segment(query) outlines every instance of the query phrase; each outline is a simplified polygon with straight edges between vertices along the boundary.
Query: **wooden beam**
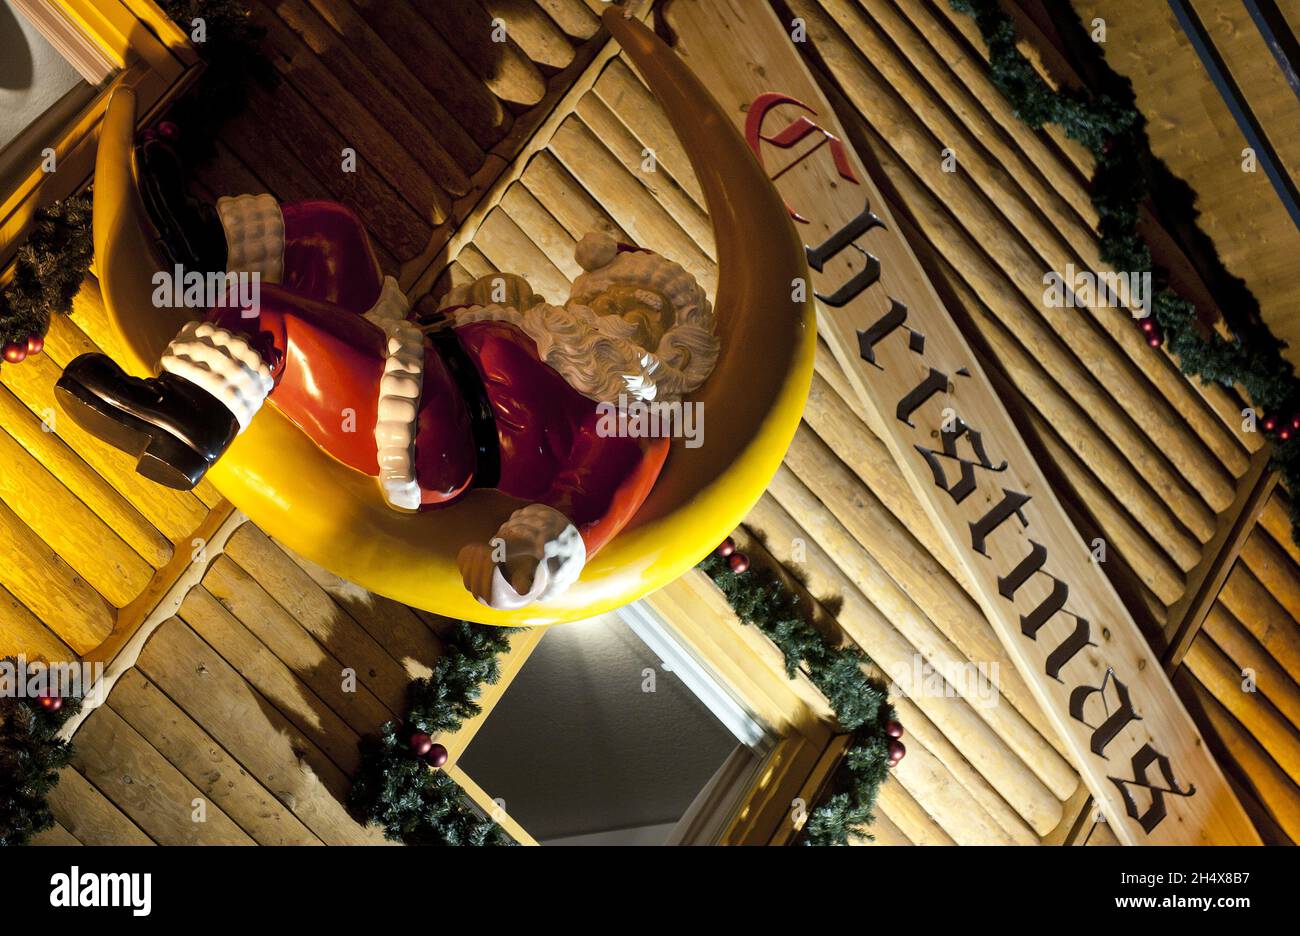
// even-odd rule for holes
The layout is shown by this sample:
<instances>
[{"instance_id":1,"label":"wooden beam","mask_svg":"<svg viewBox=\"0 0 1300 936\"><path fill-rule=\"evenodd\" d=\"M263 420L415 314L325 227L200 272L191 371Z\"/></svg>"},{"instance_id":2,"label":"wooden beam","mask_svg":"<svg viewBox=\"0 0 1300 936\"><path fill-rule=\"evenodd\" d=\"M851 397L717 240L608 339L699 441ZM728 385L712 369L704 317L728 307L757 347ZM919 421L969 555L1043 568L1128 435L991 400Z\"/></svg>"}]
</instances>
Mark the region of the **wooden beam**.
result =
<instances>
[{"instance_id":1,"label":"wooden beam","mask_svg":"<svg viewBox=\"0 0 1300 936\"><path fill-rule=\"evenodd\" d=\"M1272 52L1285 79L1295 94L1300 98L1300 45L1274 0L1242 0L1245 6L1266 44Z\"/></svg>"},{"instance_id":2,"label":"wooden beam","mask_svg":"<svg viewBox=\"0 0 1300 936\"><path fill-rule=\"evenodd\" d=\"M1300 230L1300 193L1247 101L1244 93L1231 74L1208 31L1190 4L1184 0L1168 0L1169 4L1202 64L1272 184L1276 194L1296 227Z\"/></svg>"},{"instance_id":3,"label":"wooden beam","mask_svg":"<svg viewBox=\"0 0 1300 936\"><path fill-rule=\"evenodd\" d=\"M1182 598L1170 608L1166 630L1167 645L1162 654L1162 663L1170 675L1178 668L1200 630L1211 607L1215 602L1247 539L1255 529L1260 516L1279 479L1279 472L1269 469L1273 450L1270 444L1253 454L1248 472L1240 481L1237 495L1232 505L1218 519L1218 529L1206 549L1201 563L1189 574Z\"/></svg>"}]
</instances>

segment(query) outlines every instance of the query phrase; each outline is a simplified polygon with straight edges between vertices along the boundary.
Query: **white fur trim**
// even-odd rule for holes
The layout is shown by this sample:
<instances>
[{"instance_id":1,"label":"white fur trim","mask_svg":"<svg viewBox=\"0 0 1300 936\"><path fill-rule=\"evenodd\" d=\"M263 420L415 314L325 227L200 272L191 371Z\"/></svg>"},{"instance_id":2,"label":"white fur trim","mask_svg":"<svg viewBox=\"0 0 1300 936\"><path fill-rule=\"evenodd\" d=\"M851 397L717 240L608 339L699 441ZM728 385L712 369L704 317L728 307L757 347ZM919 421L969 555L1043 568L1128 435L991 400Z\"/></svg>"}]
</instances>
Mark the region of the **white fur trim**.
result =
<instances>
[{"instance_id":1,"label":"white fur trim","mask_svg":"<svg viewBox=\"0 0 1300 936\"><path fill-rule=\"evenodd\" d=\"M580 533L564 514L544 504L531 504L514 512L500 527L497 534L504 542L508 556L527 556L538 560L530 590L521 594L506 580L498 563L493 570L490 596L475 596L493 609L508 610L523 607L536 601L543 601L563 593L577 581L585 565L586 549Z\"/></svg>"},{"instance_id":2,"label":"white fur trim","mask_svg":"<svg viewBox=\"0 0 1300 936\"><path fill-rule=\"evenodd\" d=\"M383 327L389 322L406 320L410 310L410 304L394 277L384 276L380 294L374 305L364 314L365 318Z\"/></svg>"},{"instance_id":3,"label":"white fur trim","mask_svg":"<svg viewBox=\"0 0 1300 936\"><path fill-rule=\"evenodd\" d=\"M227 268L229 272L258 273L262 282L279 283L283 279L285 236L283 215L276 199L268 194L246 195L223 197L217 201L217 211L225 232L228 253Z\"/></svg>"},{"instance_id":4,"label":"white fur trim","mask_svg":"<svg viewBox=\"0 0 1300 936\"><path fill-rule=\"evenodd\" d=\"M443 296L438 305L438 311L443 311L450 308L465 306L472 303L472 283L463 283L453 287Z\"/></svg>"},{"instance_id":5,"label":"white fur trim","mask_svg":"<svg viewBox=\"0 0 1300 936\"><path fill-rule=\"evenodd\" d=\"M363 316L384 330L387 341L385 366L380 382L375 435L380 486L387 503L396 509L414 511L421 506L421 491L416 478L414 453L418 414L423 380L425 348L423 334L418 327L404 318L410 306L393 277L386 277L377 303Z\"/></svg>"},{"instance_id":6,"label":"white fur trim","mask_svg":"<svg viewBox=\"0 0 1300 936\"><path fill-rule=\"evenodd\" d=\"M181 377L212 395L228 408L238 421L241 433L247 427L274 385L271 369L243 337L207 322L189 322L169 345L160 362L160 370Z\"/></svg>"}]
</instances>

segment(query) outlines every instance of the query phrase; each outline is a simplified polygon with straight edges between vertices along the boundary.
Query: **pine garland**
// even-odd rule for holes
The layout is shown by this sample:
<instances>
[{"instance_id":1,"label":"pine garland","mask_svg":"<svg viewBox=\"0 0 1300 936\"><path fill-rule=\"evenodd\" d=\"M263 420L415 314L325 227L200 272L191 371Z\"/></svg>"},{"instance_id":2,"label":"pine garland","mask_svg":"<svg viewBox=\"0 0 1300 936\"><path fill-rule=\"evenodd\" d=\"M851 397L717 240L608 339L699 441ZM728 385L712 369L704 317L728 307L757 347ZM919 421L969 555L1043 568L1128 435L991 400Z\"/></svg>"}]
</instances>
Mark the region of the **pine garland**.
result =
<instances>
[{"instance_id":1,"label":"pine garland","mask_svg":"<svg viewBox=\"0 0 1300 936\"><path fill-rule=\"evenodd\" d=\"M205 68L194 89L170 107L167 117L182 130L173 145L186 165L200 165L214 155L217 132L224 123L241 112L247 104L252 80L268 88L277 81L275 69L260 49L265 30L254 24L246 3L241 0L158 0L160 8L193 40L197 21L202 20L203 40L192 43L205 61Z\"/></svg>"},{"instance_id":2,"label":"pine garland","mask_svg":"<svg viewBox=\"0 0 1300 936\"><path fill-rule=\"evenodd\" d=\"M1108 67L1095 43L1086 43L1105 91L1053 90L1017 48L1015 24L995 0L949 0L953 10L972 16L989 50L990 78L1025 124L1036 130L1051 122L1091 152L1095 160L1091 198L1098 215L1102 259L1118 271L1153 274L1153 281L1161 284L1152 299L1152 311L1163 338L1184 373L1229 387L1240 383L1261 415L1262 426L1274 435L1273 463L1291 494L1292 536L1300 545L1300 385L1292 365L1281 354L1282 343L1271 334L1258 314L1258 303L1240 281L1229 283L1233 301L1224 304L1224 319L1234 337L1227 339L1198 321L1193 303L1170 289L1163 271L1153 271L1152 251L1138 230L1141 203L1149 196L1174 193L1164 201L1181 201L1172 210L1185 222L1195 221L1194 196L1152 153L1143 115L1137 110L1131 83Z\"/></svg>"},{"instance_id":3,"label":"pine garland","mask_svg":"<svg viewBox=\"0 0 1300 936\"><path fill-rule=\"evenodd\" d=\"M741 573L732 572L725 558L713 553L698 565L718 586L743 624L755 626L781 650L789 679L802 672L828 700L841 726L852 733L852 741L831 783L831 795L812 810L802 831L801 842L807 845L847 845L851 836L859 836L874 819L873 811L881 784L887 779L889 766L887 724L896 717L883 684L868 677L863 669L871 660L856 646L837 647L812 624L799 606L801 598L771 569L755 567Z\"/></svg>"},{"instance_id":4,"label":"pine garland","mask_svg":"<svg viewBox=\"0 0 1300 936\"><path fill-rule=\"evenodd\" d=\"M0 294L0 346L10 343L25 344L29 335L45 336L51 314L67 314L80 288L92 259L91 202L88 197L75 195L39 209L35 214L28 238L17 251L13 278Z\"/></svg>"},{"instance_id":5,"label":"pine garland","mask_svg":"<svg viewBox=\"0 0 1300 936\"><path fill-rule=\"evenodd\" d=\"M405 738L414 730L429 734L452 732L481 711L477 701L483 685L495 684L500 678L499 656L509 650L509 630L459 621L444 639L444 650L430 677L411 681L407 691L407 711L404 726L390 721L382 726L378 735L361 741L362 762L348 801L359 821L381 825L387 838L410 845L513 845L501 826L465 806L463 791L447 774L431 767L408 748Z\"/></svg>"},{"instance_id":6,"label":"pine garland","mask_svg":"<svg viewBox=\"0 0 1300 936\"><path fill-rule=\"evenodd\" d=\"M68 764L73 753L72 744L56 737L65 722L81 710L81 702L74 698L64 698L62 706L56 711L48 711L37 702L13 695L0 698L0 846L27 844L33 836L52 827L54 819L46 800L49 791L58 783L60 770ZM14 658L6 658L7 663L16 665Z\"/></svg>"}]
</instances>

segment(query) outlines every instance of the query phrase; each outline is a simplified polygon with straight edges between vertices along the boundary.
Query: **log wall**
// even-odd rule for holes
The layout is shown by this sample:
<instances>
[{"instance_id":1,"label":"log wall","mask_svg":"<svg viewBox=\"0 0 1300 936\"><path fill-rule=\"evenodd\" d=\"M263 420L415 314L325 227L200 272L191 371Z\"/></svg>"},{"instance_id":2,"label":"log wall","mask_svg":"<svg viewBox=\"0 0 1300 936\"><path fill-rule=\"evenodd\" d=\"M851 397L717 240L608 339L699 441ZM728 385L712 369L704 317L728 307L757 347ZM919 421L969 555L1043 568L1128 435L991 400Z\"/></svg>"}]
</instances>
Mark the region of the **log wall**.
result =
<instances>
[{"instance_id":1,"label":"log wall","mask_svg":"<svg viewBox=\"0 0 1300 936\"><path fill-rule=\"evenodd\" d=\"M922 261L1023 420L1023 430L1087 536L1105 541L1106 568L1155 642L1178 622L1168 620L1231 515L1262 439L1241 429L1239 399L1186 381L1165 353L1147 348L1125 312L1044 309L1042 275L1067 263L1098 269L1086 156L1051 132L1026 131L988 81L972 24L937 0L789 0L777 9L804 18L810 40L804 51ZM288 201L325 195L349 202L369 225L385 270L399 275L412 298L500 269L523 274L553 302L568 295L576 240L594 228L656 248L714 288L716 255L700 191L681 149L645 85L595 30L597 0L481 1L452 5L414 0L267 0L256 5L281 82L240 119L196 182L200 195L267 190ZM355 738L397 712L404 679L425 672L438 653L438 620L372 596L294 557L247 524L234 537L78 735L87 740L54 803L59 825L45 841L373 842L339 805L356 758ZM1078 777L828 351L821 346L806 415L780 473L746 522L777 560L802 569L825 620L872 655L893 684L911 752L882 794L877 843L1060 842L1108 839L1090 826ZM0 633L7 645L56 657L88 652L114 628L115 611L131 602L220 503L214 492L163 493L134 476L121 459L62 424L43 430L60 364L106 335L92 280L37 362L0 371L0 456L23 467L0 480L0 539L29 560L0 572ZM1297 556L1275 494L1249 537L1178 678L1218 753L1257 804L1257 820L1295 838ZM455 38L500 15L511 25L506 49L487 49ZM359 172L336 171L343 146L357 148ZM1236 691L1242 667L1255 671L1258 693ZM212 820L197 830L189 816L198 797ZM340 689L341 671L359 674L355 693ZM957 152L957 172L942 171L943 148Z\"/></svg>"}]
</instances>

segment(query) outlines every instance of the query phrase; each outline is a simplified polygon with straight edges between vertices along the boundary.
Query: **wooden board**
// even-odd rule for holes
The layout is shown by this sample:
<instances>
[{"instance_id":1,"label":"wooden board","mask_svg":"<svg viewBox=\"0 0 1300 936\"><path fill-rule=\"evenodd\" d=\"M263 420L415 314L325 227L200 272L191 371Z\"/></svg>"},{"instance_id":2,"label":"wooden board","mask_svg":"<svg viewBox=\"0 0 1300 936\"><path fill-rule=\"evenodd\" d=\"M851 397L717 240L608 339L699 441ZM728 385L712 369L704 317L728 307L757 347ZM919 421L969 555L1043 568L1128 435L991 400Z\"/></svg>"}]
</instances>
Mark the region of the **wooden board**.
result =
<instances>
[{"instance_id":1,"label":"wooden board","mask_svg":"<svg viewBox=\"0 0 1300 936\"><path fill-rule=\"evenodd\" d=\"M885 441L974 587L980 604L1074 757L1118 838L1127 843L1257 843L1259 838L1127 610L1083 543L959 331L937 296L856 154L844 146L839 171L829 157L837 144L822 147L817 158L791 161L793 153L763 145L770 173L785 166L777 188L811 222L805 227L824 335L870 415L885 429ZM779 21L766 5L722 0L676 3L668 19L681 40L680 51L741 127L765 113L752 103L767 91L789 95L815 112L816 123L841 139L844 134ZM758 128L770 138L808 110L783 103ZM733 48L737 55L718 57L718 48ZM747 37L743 50L734 39L740 31Z\"/></svg>"}]
</instances>

